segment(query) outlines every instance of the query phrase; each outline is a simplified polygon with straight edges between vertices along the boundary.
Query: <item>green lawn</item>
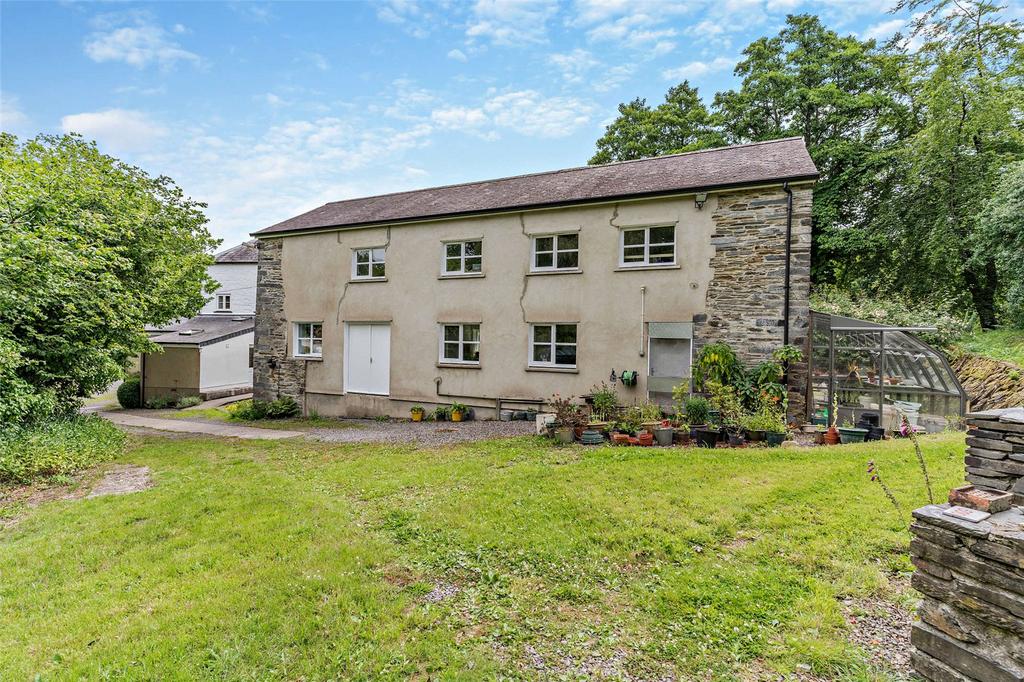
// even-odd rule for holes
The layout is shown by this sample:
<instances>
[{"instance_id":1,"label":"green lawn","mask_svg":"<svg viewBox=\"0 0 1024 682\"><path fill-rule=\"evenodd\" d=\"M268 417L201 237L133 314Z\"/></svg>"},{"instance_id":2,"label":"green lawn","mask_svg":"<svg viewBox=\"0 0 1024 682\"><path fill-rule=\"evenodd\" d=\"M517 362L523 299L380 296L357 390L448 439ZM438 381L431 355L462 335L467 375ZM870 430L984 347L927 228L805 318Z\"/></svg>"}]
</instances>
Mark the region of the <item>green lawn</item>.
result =
<instances>
[{"instance_id":1,"label":"green lawn","mask_svg":"<svg viewBox=\"0 0 1024 682\"><path fill-rule=\"evenodd\" d=\"M248 442L155 438L136 439L119 461L150 466L157 486L140 494L44 503L0 535L0 661L6 678L225 679L537 678L618 675L747 679L804 664L828 679L886 679L848 639L839 597L873 595L907 604L905 581L892 579L911 570L907 555L909 510L927 501L910 442L792 450L717 450L556 447L539 439L522 438L438 449L301 442ZM935 490L940 495L962 480L963 435L949 433L924 439ZM864 470L873 458L905 508L901 520Z\"/></svg>"},{"instance_id":2,"label":"green lawn","mask_svg":"<svg viewBox=\"0 0 1024 682\"><path fill-rule=\"evenodd\" d=\"M974 334L962 340L959 344L964 350L979 355L999 360L1011 362L1024 368L1024 329L999 329L980 332Z\"/></svg>"}]
</instances>

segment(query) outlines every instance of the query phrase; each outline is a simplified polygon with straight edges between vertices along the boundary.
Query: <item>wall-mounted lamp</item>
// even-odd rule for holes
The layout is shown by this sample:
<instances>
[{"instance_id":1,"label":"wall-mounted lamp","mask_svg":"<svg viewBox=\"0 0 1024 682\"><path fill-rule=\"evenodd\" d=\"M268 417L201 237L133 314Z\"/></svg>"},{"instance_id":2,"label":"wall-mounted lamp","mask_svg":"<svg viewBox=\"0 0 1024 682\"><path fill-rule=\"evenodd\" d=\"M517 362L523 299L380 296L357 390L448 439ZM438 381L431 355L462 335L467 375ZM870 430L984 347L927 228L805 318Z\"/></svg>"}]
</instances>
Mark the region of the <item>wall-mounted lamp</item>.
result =
<instances>
[{"instance_id":1,"label":"wall-mounted lamp","mask_svg":"<svg viewBox=\"0 0 1024 682\"><path fill-rule=\"evenodd\" d=\"M696 193L694 198L696 209L701 210L702 209L707 200L708 196L707 192Z\"/></svg>"}]
</instances>

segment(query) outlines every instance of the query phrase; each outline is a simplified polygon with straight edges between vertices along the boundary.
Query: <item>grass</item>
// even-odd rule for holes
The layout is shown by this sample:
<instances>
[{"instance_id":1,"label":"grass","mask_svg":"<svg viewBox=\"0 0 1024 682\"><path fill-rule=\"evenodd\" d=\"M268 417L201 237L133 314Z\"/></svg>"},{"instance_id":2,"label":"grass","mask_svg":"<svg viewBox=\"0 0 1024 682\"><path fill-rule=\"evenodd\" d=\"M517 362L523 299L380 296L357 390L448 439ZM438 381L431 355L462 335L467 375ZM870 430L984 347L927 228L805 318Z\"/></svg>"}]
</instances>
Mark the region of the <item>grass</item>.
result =
<instances>
[{"instance_id":1,"label":"grass","mask_svg":"<svg viewBox=\"0 0 1024 682\"><path fill-rule=\"evenodd\" d=\"M1024 329L997 329L978 332L962 340L959 345L966 351L989 358L1013 363L1024 368Z\"/></svg>"},{"instance_id":2,"label":"grass","mask_svg":"<svg viewBox=\"0 0 1024 682\"><path fill-rule=\"evenodd\" d=\"M802 664L828 679L886 679L848 639L840 598L872 595L898 601L905 596L896 577L909 572L907 518L899 518L864 469L875 460L906 511L927 501L909 441L828 448L717 450L557 447L533 437L432 449L403 446L146 438L136 440L120 461L150 466L157 486L133 495L48 503L28 511L19 524L0 532L0 667L10 679L45 678L460 679L675 675L713 680L753 679L766 671L789 672ZM946 434L922 440L937 492L962 481L963 434Z\"/></svg>"}]
</instances>

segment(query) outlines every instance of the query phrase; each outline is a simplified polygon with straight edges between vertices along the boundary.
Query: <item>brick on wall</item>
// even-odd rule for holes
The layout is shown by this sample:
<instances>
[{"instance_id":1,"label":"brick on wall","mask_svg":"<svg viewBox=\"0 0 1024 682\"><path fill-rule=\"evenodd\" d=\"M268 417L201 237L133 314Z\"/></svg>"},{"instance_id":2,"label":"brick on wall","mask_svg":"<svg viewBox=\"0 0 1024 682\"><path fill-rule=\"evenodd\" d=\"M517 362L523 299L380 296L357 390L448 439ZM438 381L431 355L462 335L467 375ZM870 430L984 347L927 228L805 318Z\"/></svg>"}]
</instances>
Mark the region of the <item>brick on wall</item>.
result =
<instances>
[{"instance_id":1,"label":"brick on wall","mask_svg":"<svg viewBox=\"0 0 1024 682\"><path fill-rule=\"evenodd\" d=\"M772 351L781 346L784 338L785 252L788 196L781 188L726 193L718 196L718 205L712 217L715 225L712 237L715 253L711 260L713 276L707 292L705 314L695 317L694 348L696 354L706 343L727 342L745 365L750 366L770 358ZM808 353L812 190L808 188L793 189L790 277L790 343ZM807 360L791 365L789 379L789 414L804 415L806 408Z\"/></svg>"},{"instance_id":2,"label":"brick on wall","mask_svg":"<svg viewBox=\"0 0 1024 682\"><path fill-rule=\"evenodd\" d=\"M260 239L257 275L257 295L254 343L254 397L261 400L272 400L282 396L290 396L302 407L304 403L306 372L305 361L289 357L287 320L284 311L284 288L281 271L283 239Z\"/></svg>"}]
</instances>

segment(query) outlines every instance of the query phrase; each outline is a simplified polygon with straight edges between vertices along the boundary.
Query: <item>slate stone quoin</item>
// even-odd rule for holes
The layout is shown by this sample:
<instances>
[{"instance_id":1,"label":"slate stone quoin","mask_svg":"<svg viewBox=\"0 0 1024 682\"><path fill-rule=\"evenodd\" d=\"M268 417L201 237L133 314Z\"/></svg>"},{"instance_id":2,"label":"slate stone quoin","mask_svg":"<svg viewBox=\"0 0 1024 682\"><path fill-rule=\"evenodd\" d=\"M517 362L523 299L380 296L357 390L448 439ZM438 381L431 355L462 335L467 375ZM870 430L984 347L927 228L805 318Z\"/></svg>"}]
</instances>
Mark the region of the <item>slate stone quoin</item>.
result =
<instances>
[{"instance_id":1,"label":"slate stone quoin","mask_svg":"<svg viewBox=\"0 0 1024 682\"><path fill-rule=\"evenodd\" d=\"M284 290L282 276L282 261L283 239L259 239L259 253L257 273L257 296L253 362L254 398L261 400L272 400L284 396L291 396L305 412L304 403L306 379L306 360L291 358L288 350L287 321L284 310Z\"/></svg>"},{"instance_id":2,"label":"slate stone quoin","mask_svg":"<svg viewBox=\"0 0 1024 682\"><path fill-rule=\"evenodd\" d=\"M1024 407L969 413L966 418L969 429L966 440L967 448L965 460L967 480L976 486L1014 493L1014 504L1024 505Z\"/></svg>"},{"instance_id":3,"label":"slate stone quoin","mask_svg":"<svg viewBox=\"0 0 1024 682\"><path fill-rule=\"evenodd\" d=\"M770 359L772 351L783 345L785 312L785 263L788 198L782 187L760 190L745 190L719 195L713 218L715 225L712 241L715 251L711 264L714 275L707 292L705 313L694 317L694 357L709 343L726 342L735 350L741 362L748 366ZM792 227L790 245L790 317L789 342L803 351L805 360L791 365L789 375L789 414L803 416L806 411L807 374L812 218L812 190L807 187L793 188Z\"/></svg>"}]
</instances>

